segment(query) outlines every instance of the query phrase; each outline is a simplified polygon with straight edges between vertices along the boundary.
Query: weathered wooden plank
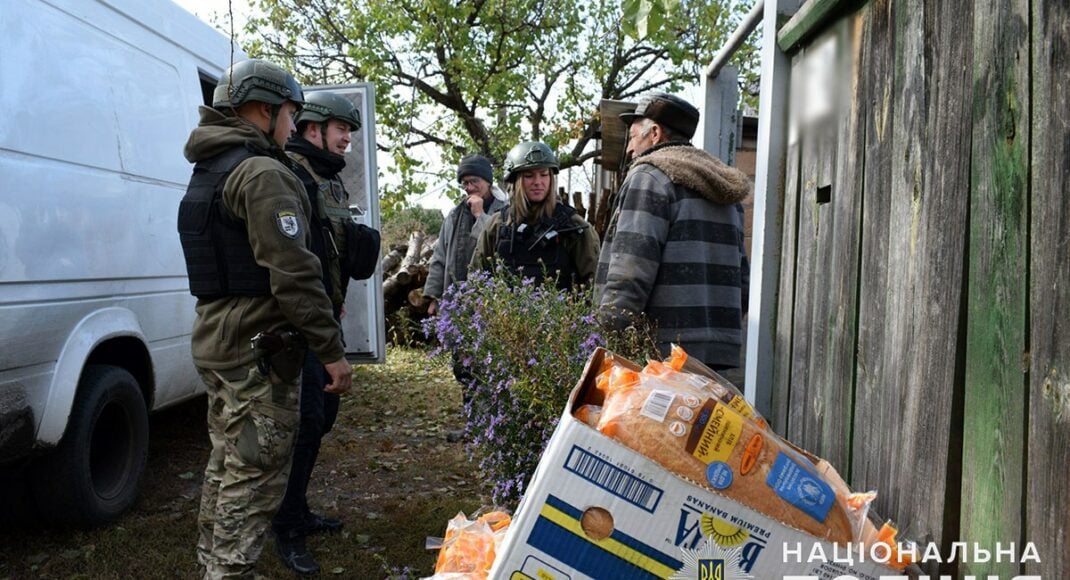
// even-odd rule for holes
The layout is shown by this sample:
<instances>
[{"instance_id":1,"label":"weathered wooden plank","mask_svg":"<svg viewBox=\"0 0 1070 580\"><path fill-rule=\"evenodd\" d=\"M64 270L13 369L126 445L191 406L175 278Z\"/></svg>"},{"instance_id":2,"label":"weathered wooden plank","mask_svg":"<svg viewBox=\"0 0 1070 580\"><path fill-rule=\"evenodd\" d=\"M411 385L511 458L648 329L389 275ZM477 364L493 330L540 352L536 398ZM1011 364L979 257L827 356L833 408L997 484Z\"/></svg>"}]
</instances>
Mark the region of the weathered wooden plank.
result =
<instances>
[{"instance_id":1,"label":"weathered wooden plank","mask_svg":"<svg viewBox=\"0 0 1070 580\"><path fill-rule=\"evenodd\" d=\"M823 279L816 295L814 321L814 342L824 345L822 349L812 348L811 354L821 352L821 357L811 357L811 380L820 385L821 408L824 416L812 415L820 422L815 426L822 443L819 454L831 462L841 473L849 474L853 424L855 355L856 351L861 210L862 195L861 182L864 155L863 118L866 103L858 76L863 10L841 21L834 31L840 44L835 65L838 91L835 106L836 122L828 127L834 131L835 147L828 168L828 178L819 177L819 184L831 186L830 200L827 204L828 211L821 224L821 251L827 258L827 267L819 274Z\"/></svg>"},{"instance_id":2,"label":"weathered wooden plank","mask_svg":"<svg viewBox=\"0 0 1070 580\"><path fill-rule=\"evenodd\" d=\"M928 106L925 80L929 64L925 57L924 0L896 0L894 10L895 41L892 116L890 125L892 165L890 170L891 186L888 210L888 234L885 326L881 348L884 363L877 378L878 387L883 391L884 408L894 423L884 425L885 431L872 434L884 445L891 443L882 439L889 431L897 432L893 448L881 452L882 460L890 462L882 468L889 480L881 481L877 489L891 499L891 510L886 513L902 525L908 524L916 538L925 542L940 538L942 514L923 513L912 495L944 474L944 465L932 464L904 442L915 434L908 433L904 424L905 410L909 398L925 398L934 385L907 383L908 368L917 347L913 335L915 317L921 316L926 305L915 302L913 281L918 260L914 257L915 201L925 187L922 168L932 153L924 149L925 115Z\"/></svg>"},{"instance_id":3,"label":"weathered wooden plank","mask_svg":"<svg viewBox=\"0 0 1070 580\"><path fill-rule=\"evenodd\" d=\"M899 442L899 393L894 382L889 384L885 379L885 366L896 364L896 358L886 360L884 345L887 330L889 265L887 260L890 231L892 151L892 119L895 89L894 60L896 37L894 22L896 6L891 0L873 0L863 18L860 89L867 104L863 121L865 150L863 176L862 236L861 245L854 429L851 474L851 482L857 488L878 490L877 510L886 516L898 512L898 478L901 472L894 463Z\"/></svg>"},{"instance_id":4,"label":"weathered wooden plank","mask_svg":"<svg viewBox=\"0 0 1070 580\"><path fill-rule=\"evenodd\" d=\"M792 334L794 315L795 270L800 180L800 168L801 146L798 140L797 120L798 111L792 108L789 112L789 126L796 129L789 129L789 141L785 163L785 182L783 190L783 212L780 273L778 285L774 351L774 363L772 390L773 426L779 433L787 433L790 398L792 350L793 345ZM800 70L801 57L797 56L793 59L792 72ZM799 75L793 73L793 83L798 81Z\"/></svg>"},{"instance_id":5,"label":"weathered wooden plank","mask_svg":"<svg viewBox=\"0 0 1070 580\"><path fill-rule=\"evenodd\" d=\"M1033 30L1031 192L1032 200L1030 270L1030 343L1029 418L1025 540L1035 543L1042 563L1027 563L1023 572L1045 578L1064 577L1070 568L1070 497L1066 492L1066 481L1070 480L1070 195L1070 99L1070 75L1066 74L1070 66L1070 5L1063 1L1033 0L1032 5L1032 26Z\"/></svg>"},{"instance_id":6,"label":"weathered wooden plank","mask_svg":"<svg viewBox=\"0 0 1070 580\"><path fill-rule=\"evenodd\" d=\"M909 225L899 232L909 247L903 305L909 304L912 312L905 321L909 346L902 359L904 383L899 465L909 474L900 490L898 520L925 540L939 542L947 555L952 540L956 539L959 503L961 440L961 365L962 286L964 275L969 192L971 67L973 0L924 0L921 28L911 33L920 35L922 46L913 45L925 55L923 95L914 112L920 123L911 129L920 147L907 152L920 157L915 164L913 157L903 161L904 198L910 200ZM937 573L937 562L928 564L929 573Z\"/></svg>"},{"instance_id":7,"label":"weathered wooden plank","mask_svg":"<svg viewBox=\"0 0 1070 580\"><path fill-rule=\"evenodd\" d=\"M806 131L812 136L810 143L816 165L813 174L805 179L806 189L802 202L807 208L800 213L808 219L800 224L800 249L804 247L803 239L807 239L809 254L805 296L800 292L796 299L801 308L804 303L808 311L804 317L797 316L797 321L805 321L805 327L796 329L805 348L800 348L798 352L806 357L798 362L803 366L792 374L806 381L805 387L795 382L793 389L799 396L792 404L801 411L803 446L839 467L846 462L846 457L834 452L835 443L824 437L826 429L842 422L846 418L835 416L836 406L829 406L832 385L825 384L823 371L829 345L826 339L828 332L829 288L832 276L830 251L834 244L832 239L834 222L833 207L824 198L829 197L832 186L831 166L836 154L836 121L831 112L829 118Z\"/></svg>"},{"instance_id":8,"label":"weathered wooden plank","mask_svg":"<svg viewBox=\"0 0 1070 580\"><path fill-rule=\"evenodd\" d=\"M805 419L814 400L814 393L809 374L809 362L812 343L810 329L812 324L814 292L813 285L815 269L821 267L817 262L815 222L816 205L814 201L820 159L818 145L819 135L806 121L800 110L800 173L795 270L795 294L792 333L793 341L791 361L790 401L786 434L790 440L804 448L818 452L818 434L806 430L808 423ZM803 53L800 63L801 69L793 69L793 80L797 78L807 79L816 53L808 48ZM793 101L793 109L799 109L797 101ZM800 93L793 90L793 97Z\"/></svg>"},{"instance_id":9,"label":"weathered wooden plank","mask_svg":"<svg viewBox=\"0 0 1070 580\"><path fill-rule=\"evenodd\" d=\"M833 238L836 217L831 193L836 187L833 174L838 152L837 133L840 119L836 104L841 97L840 89L848 84L839 74L837 63L843 50L845 22L840 20L805 49L807 87L805 95L804 109L808 111L804 125L804 171L805 190L801 203L807 206L800 213L800 264L804 256L801 251L806 246L809 250L804 296L803 271L800 267L797 299L797 321L805 324L796 329L796 340L805 347L796 350L806 358L795 362L804 366L793 371L793 392L799 396L793 400L793 409L798 410L803 423L797 430L804 435L799 440L804 447L825 458L838 467L846 464L848 455L842 443L849 430L849 406L846 414L841 414L843 402L835 397L838 385L827 384L824 371L829 349L829 293L834 280L844 273L832 271L832 259L837 244ZM800 316L803 303L807 305L808 312ZM808 157L813 164L812 169L807 162ZM799 384L804 376L806 384Z\"/></svg>"},{"instance_id":10,"label":"weathered wooden plank","mask_svg":"<svg viewBox=\"0 0 1070 580\"><path fill-rule=\"evenodd\" d=\"M1027 262L1028 150L1030 124L1028 0L978 0L975 6L973 44L973 107L967 336L964 410L961 539L990 549L1022 538L1022 494L1026 386L1024 365L1027 291L1024 266ZM965 574L1015 576L1019 564L993 559L987 563L967 562L959 569Z\"/></svg>"},{"instance_id":11,"label":"weathered wooden plank","mask_svg":"<svg viewBox=\"0 0 1070 580\"><path fill-rule=\"evenodd\" d=\"M625 155L625 142L627 138L628 126L618 117L621 113L634 111L636 106L634 102L612 100L608 99L602 99L599 104L599 112L601 121L600 136L602 142L601 165L608 170L615 170L619 168Z\"/></svg>"}]
</instances>

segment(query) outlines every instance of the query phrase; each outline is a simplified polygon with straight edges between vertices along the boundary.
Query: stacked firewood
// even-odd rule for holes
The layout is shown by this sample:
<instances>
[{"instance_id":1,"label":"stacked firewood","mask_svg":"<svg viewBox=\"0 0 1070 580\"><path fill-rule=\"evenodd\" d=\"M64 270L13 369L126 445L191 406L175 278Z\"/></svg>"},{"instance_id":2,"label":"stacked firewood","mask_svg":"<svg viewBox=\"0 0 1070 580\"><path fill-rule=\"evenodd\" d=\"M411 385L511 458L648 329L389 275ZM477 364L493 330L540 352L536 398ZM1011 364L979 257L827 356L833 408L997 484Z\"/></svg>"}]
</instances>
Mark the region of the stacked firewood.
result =
<instances>
[{"instance_id":1,"label":"stacked firewood","mask_svg":"<svg viewBox=\"0 0 1070 580\"><path fill-rule=\"evenodd\" d=\"M411 320L417 320L426 316L428 304L424 299L422 290L428 275L428 269L437 239L437 236L428 236L421 232L412 232L406 243L393 245L382 261L384 305L387 316L398 314L399 309L407 309L404 313Z\"/></svg>"}]
</instances>

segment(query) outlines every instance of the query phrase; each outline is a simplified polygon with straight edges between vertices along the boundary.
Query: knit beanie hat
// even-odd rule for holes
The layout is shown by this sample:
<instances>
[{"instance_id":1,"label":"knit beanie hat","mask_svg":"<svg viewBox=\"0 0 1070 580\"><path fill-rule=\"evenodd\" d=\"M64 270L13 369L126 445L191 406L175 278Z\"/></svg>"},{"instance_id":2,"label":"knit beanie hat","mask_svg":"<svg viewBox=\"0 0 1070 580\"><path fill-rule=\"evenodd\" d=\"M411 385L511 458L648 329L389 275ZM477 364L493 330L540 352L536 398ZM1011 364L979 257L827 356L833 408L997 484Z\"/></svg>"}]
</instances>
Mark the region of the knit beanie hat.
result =
<instances>
[{"instance_id":1,"label":"knit beanie hat","mask_svg":"<svg viewBox=\"0 0 1070 580\"><path fill-rule=\"evenodd\" d=\"M457 171L457 180L460 181L466 176L472 175L482 178L488 182L493 184L493 170L490 162L485 156L474 154L465 157L460 161Z\"/></svg>"}]
</instances>

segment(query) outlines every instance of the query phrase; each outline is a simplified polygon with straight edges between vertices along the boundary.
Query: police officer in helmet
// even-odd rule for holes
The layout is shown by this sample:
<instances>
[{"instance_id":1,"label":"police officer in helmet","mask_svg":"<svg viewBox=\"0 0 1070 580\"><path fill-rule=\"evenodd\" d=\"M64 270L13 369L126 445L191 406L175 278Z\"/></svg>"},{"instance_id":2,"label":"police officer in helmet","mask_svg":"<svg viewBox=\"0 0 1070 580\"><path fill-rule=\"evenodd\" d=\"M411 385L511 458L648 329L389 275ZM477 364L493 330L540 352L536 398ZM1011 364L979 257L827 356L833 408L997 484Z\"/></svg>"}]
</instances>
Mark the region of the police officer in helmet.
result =
<instances>
[{"instance_id":1,"label":"police officer in helmet","mask_svg":"<svg viewBox=\"0 0 1070 580\"><path fill-rule=\"evenodd\" d=\"M533 278L538 284L549 276L560 290L590 282L595 275L600 241L594 229L572 208L558 201L556 176L559 170L558 159L544 142L529 141L520 143L509 151L503 166L510 195L510 205L496 214L483 230L472 259L471 268L491 269L495 260L500 260L505 267L525 278Z\"/></svg>"},{"instance_id":2,"label":"police officer in helmet","mask_svg":"<svg viewBox=\"0 0 1070 580\"><path fill-rule=\"evenodd\" d=\"M304 107L296 119L298 133L286 145L287 154L295 163L294 171L302 182L310 205L311 249L321 263L323 272L322 284L331 300L335 317L340 320L349 279L344 258L350 252L370 253L373 260L378 260L379 244L358 246L345 234L352 221L349 195L338 175L345 166L344 155L351 141L351 133L361 128L361 117L355 105L344 96L326 91L316 91L307 95ZM303 575L319 572L319 566L307 548L305 540L308 535L339 530L344 525L341 520L312 513L308 505L306 495L312 471L315 465L323 436L331 430L338 413L339 395L325 390L327 375L322 362L309 352L304 361L301 384L300 423L288 486L279 510L272 520L277 552L289 568Z\"/></svg>"},{"instance_id":3,"label":"police officer in helmet","mask_svg":"<svg viewBox=\"0 0 1070 580\"><path fill-rule=\"evenodd\" d=\"M309 204L302 185L290 169L282 147L295 130L294 119L304 102L303 90L291 74L270 62L252 59L234 63L222 76L214 92L212 107L200 107L200 124L190 133L184 156L195 165L186 194L180 204L178 228L186 260L191 292L198 298L192 340L192 358L207 386L209 435L212 447L205 474L198 524L197 556L207 578L239 577L252 578L270 518L281 501L285 489L298 422L299 378L306 348L324 363L332 392L342 393L350 388L352 368L345 359L340 330L322 282L319 261L310 250Z\"/></svg>"}]
</instances>

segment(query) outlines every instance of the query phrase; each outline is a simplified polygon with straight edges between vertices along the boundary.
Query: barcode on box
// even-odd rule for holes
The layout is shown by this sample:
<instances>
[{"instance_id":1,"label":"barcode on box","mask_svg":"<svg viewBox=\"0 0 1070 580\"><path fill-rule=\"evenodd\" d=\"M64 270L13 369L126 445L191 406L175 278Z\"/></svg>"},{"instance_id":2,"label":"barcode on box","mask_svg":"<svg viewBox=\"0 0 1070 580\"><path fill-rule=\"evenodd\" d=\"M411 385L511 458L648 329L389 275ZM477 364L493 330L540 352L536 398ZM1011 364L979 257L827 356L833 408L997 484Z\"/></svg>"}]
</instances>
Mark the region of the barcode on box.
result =
<instances>
[{"instance_id":1,"label":"barcode on box","mask_svg":"<svg viewBox=\"0 0 1070 580\"><path fill-rule=\"evenodd\" d=\"M653 390L648 396L642 408L641 415L645 416L659 422L663 422L676 395L670 391L658 390Z\"/></svg>"},{"instance_id":2,"label":"barcode on box","mask_svg":"<svg viewBox=\"0 0 1070 580\"><path fill-rule=\"evenodd\" d=\"M663 494L661 489L574 445L565 461L564 468L612 494L650 513L654 513Z\"/></svg>"}]
</instances>

